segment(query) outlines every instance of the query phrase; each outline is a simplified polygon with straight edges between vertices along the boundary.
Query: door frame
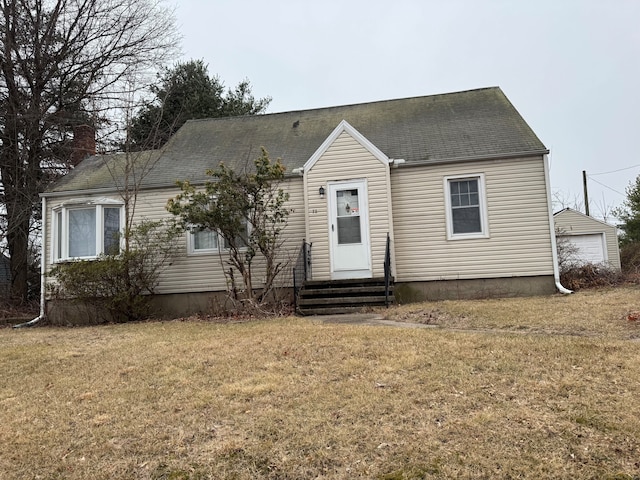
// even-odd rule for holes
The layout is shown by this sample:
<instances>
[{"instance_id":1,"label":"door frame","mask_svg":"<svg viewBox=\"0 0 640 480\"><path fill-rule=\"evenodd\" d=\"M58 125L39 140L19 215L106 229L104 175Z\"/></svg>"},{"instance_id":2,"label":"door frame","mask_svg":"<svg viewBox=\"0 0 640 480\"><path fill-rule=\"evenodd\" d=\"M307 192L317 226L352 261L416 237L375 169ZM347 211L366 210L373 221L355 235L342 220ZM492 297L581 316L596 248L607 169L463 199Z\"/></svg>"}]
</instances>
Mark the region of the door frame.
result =
<instances>
[{"instance_id":1,"label":"door frame","mask_svg":"<svg viewBox=\"0 0 640 480\"><path fill-rule=\"evenodd\" d=\"M361 178L357 179L352 179L327 182L328 202L328 231L329 247L330 275L332 280L337 279L371 278L373 273L372 268L370 231L368 197L368 183L366 178ZM335 257L337 246L337 228L333 229L331 227L337 224L337 212L335 198L335 191L346 188L359 189L359 197L358 199L360 212L361 244L366 256L366 265L360 269L340 269L335 263Z\"/></svg>"}]
</instances>

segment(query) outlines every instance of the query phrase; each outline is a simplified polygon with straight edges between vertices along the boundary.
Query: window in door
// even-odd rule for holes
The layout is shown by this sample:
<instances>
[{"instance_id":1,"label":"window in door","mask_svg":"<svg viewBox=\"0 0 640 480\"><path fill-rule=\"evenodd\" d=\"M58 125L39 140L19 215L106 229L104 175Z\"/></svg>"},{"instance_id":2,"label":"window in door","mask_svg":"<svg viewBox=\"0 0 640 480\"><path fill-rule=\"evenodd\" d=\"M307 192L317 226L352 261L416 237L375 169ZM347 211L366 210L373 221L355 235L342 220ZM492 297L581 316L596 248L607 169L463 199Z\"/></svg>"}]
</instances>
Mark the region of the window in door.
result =
<instances>
[{"instance_id":1,"label":"window in door","mask_svg":"<svg viewBox=\"0 0 640 480\"><path fill-rule=\"evenodd\" d=\"M361 243L361 232L360 209L358 189L350 189L346 190L340 190L336 191L336 203L337 213L336 217L338 244L354 244Z\"/></svg>"}]
</instances>

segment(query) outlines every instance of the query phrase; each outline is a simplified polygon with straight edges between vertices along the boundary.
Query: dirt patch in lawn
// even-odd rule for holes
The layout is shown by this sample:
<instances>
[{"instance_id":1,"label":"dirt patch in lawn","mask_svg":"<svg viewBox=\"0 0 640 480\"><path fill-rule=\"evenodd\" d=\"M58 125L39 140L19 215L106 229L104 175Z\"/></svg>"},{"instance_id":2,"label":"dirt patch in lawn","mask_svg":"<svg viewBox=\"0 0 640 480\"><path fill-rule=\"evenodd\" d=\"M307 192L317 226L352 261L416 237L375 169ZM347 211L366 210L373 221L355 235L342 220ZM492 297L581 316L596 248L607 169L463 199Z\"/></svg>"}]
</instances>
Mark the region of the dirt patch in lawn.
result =
<instances>
[{"instance_id":1,"label":"dirt patch in lawn","mask_svg":"<svg viewBox=\"0 0 640 480\"><path fill-rule=\"evenodd\" d=\"M383 316L387 319L391 319L395 321L430 325L449 326L453 326L457 324L463 323L467 320L467 316L463 314L459 315L450 313L443 309L431 307L417 307L419 308L404 309L400 308L395 312L386 312Z\"/></svg>"}]
</instances>

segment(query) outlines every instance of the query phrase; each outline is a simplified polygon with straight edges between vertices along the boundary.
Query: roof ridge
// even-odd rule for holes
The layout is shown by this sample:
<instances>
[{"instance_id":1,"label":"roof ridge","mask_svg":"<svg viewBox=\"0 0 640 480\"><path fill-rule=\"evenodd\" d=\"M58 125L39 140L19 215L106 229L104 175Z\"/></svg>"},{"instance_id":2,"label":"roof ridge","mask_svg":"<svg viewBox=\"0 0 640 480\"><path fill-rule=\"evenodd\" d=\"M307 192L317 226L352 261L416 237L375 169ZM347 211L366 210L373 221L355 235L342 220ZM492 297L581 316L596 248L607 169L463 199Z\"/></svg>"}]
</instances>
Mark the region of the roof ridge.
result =
<instances>
[{"instance_id":1,"label":"roof ridge","mask_svg":"<svg viewBox=\"0 0 640 480\"><path fill-rule=\"evenodd\" d=\"M491 86L443 93L386 99L382 100L376 100L364 102L344 104L296 110L290 110L279 112L275 112L251 115L244 115L221 117L212 117L196 119L190 119L185 123L194 123L216 121L232 121L247 118L252 118L271 117L289 115L299 113L326 111L336 109L372 105L419 99L443 97L475 92L495 90L502 92L500 86Z\"/></svg>"}]
</instances>

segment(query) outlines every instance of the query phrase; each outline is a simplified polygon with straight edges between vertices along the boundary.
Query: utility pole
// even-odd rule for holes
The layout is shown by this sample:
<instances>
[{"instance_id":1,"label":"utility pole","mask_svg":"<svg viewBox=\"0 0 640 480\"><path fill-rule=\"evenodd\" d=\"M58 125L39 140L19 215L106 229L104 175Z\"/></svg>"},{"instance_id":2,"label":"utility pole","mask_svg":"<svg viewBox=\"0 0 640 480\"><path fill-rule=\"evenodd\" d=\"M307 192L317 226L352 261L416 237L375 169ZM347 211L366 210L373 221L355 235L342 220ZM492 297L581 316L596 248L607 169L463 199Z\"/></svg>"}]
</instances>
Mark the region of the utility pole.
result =
<instances>
[{"instance_id":1,"label":"utility pole","mask_svg":"<svg viewBox=\"0 0 640 480\"><path fill-rule=\"evenodd\" d=\"M587 216L590 216L589 205L588 193L587 186L587 178L586 171L584 170L582 171L583 177L583 186L584 196L585 212Z\"/></svg>"}]
</instances>

